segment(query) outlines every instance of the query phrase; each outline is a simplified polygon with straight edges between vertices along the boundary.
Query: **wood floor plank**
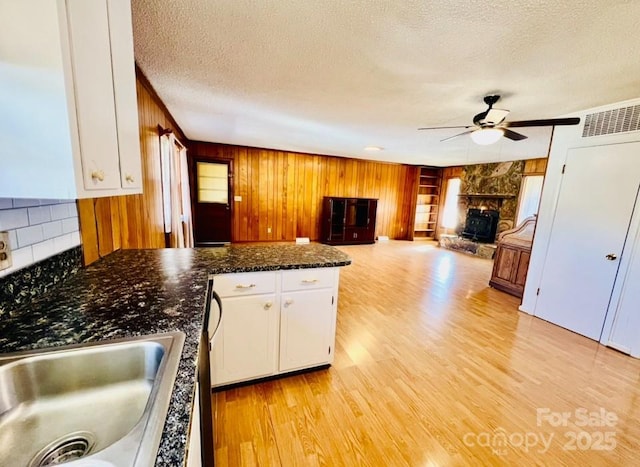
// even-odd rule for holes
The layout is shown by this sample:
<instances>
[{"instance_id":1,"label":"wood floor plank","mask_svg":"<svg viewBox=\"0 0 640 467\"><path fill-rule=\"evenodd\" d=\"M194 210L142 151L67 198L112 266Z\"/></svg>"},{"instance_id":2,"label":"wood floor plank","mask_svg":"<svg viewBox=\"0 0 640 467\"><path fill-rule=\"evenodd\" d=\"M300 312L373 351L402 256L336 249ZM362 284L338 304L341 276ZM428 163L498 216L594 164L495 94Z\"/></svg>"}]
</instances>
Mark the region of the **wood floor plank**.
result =
<instances>
[{"instance_id":1,"label":"wood floor plank","mask_svg":"<svg viewBox=\"0 0 640 467\"><path fill-rule=\"evenodd\" d=\"M335 361L328 369L215 393L214 397L216 414L215 443L217 466L317 466L572 465L638 466L637 447L640 443L640 361L566 330L518 311L516 298L488 287L492 262L439 248L435 244L392 241L374 245L339 247L353 258L353 264L341 270ZM615 414L619 420L611 427L583 426L575 411L583 409L591 413L602 409ZM565 425L553 426L548 419L538 419L538 410L555 413L568 412L571 416ZM596 439L610 431L610 450Z\"/></svg>"}]
</instances>

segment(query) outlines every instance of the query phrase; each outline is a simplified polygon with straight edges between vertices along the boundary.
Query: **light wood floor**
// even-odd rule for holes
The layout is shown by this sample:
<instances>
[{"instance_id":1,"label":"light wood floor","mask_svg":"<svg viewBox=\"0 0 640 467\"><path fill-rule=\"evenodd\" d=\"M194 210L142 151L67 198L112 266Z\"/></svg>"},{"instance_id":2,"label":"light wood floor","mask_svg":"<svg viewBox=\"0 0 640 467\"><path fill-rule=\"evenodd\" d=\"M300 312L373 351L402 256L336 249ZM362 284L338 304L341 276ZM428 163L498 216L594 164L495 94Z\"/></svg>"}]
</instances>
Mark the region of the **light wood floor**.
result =
<instances>
[{"instance_id":1,"label":"light wood floor","mask_svg":"<svg viewBox=\"0 0 640 467\"><path fill-rule=\"evenodd\" d=\"M217 466L359 466L556 465L640 465L640 361L516 310L520 300L488 287L492 262L437 248L429 243L395 242L340 248L353 258L353 264L341 270L335 361L330 369L215 393L215 450ZM602 409L619 417L611 426L581 426L581 410L596 411ZM567 426L552 426L548 418L537 421L537 411L568 412ZM604 421L592 416L592 424ZM547 451L541 443L550 441Z\"/></svg>"}]
</instances>

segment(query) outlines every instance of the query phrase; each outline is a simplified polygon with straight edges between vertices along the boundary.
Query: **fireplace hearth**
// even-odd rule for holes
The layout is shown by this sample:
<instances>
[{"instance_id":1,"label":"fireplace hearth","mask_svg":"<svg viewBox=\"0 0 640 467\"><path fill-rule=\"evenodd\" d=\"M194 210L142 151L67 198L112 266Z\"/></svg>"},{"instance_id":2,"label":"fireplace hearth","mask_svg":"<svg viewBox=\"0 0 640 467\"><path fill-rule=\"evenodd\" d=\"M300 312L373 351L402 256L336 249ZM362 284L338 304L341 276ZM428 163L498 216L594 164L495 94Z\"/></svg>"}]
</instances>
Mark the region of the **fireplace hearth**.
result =
<instances>
[{"instance_id":1,"label":"fireplace hearth","mask_svg":"<svg viewBox=\"0 0 640 467\"><path fill-rule=\"evenodd\" d=\"M499 213L497 210L470 208L467 212L464 229L461 234L462 237L474 241L486 243L493 243L495 239L499 218Z\"/></svg>"}]
</instances>

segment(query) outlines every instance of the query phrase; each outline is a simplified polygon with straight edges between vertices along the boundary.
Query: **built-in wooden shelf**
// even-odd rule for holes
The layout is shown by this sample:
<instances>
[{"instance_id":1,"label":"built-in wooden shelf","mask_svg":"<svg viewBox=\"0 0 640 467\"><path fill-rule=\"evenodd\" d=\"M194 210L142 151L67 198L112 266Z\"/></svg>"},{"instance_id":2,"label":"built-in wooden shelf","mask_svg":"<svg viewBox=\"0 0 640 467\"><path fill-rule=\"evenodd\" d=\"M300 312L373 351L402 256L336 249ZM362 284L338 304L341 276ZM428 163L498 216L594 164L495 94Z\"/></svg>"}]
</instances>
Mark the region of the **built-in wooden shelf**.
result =
<instances>
[{"instance_id":1,"label":"built-in wooden shelf","mask_svg":"<svg viewBox=\"0 0 640 467\"><path fill-rule=\"evenodd\" d=\"M435 237L438 215L441 180L441 169L434 167L420 167L417 182L417 194L416 205L414 215L414 223L411 238L415 240L420 239L428 239L433 240Z\"/></svg>"}]
</instances>

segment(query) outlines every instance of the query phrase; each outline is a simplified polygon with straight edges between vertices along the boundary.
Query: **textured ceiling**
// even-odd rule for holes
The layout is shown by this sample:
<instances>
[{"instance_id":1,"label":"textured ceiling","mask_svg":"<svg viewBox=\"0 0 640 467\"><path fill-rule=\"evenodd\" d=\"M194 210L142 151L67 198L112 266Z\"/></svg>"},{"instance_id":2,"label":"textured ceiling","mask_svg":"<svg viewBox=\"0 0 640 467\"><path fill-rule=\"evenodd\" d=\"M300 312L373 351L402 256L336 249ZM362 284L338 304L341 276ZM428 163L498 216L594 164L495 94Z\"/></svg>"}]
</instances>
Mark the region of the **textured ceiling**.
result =
<instances>
[{"instance_id":1,"label":"textured ceiling","mask_svg":"<svg viewBox=\"0 0 640 467\"><path fill-rule=\"evenodd\" d=\"M418 164L450 165L546 156L550 128L517 129L530 138L516 143L505 139L489 147L476 146L466 136L442 144L438 140L453 135L457 130L417 131L418 126L469 125L474 114L486 109L481 97L492 92L504 96L496 107L512 110L507 120L550 118L580 110L640 96L640 1L535 0L481 1L336 0L319 2L308 0L133 0L135 52L136 60L189 139ZM382 146L384 151L370 153L363 150L366 145Z\"/></svg>"}]
</instances>

